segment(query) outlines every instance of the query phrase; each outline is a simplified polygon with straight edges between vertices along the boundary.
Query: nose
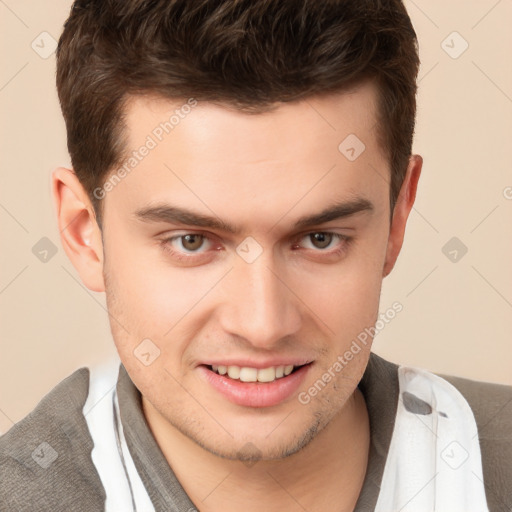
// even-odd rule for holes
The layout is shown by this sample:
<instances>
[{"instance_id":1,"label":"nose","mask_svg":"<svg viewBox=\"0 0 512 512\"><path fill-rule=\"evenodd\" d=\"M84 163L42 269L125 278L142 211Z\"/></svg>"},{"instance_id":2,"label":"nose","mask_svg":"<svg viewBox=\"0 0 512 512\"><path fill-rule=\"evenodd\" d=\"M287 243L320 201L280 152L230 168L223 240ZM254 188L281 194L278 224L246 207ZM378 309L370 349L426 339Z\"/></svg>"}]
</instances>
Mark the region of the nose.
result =
<instances>
[{"instance_id":1,"label":"nose","mask_svg":"<svg viewBox=\"0 0 512 512\"><path fill-rule=\"evenodd\" d=\"M291 336L298 332L301 326L300 301L293 293L285 279L285 275L281 274L274 263L271 254L266 255L262 254L254 263L248 263L239 258L228 278L225 288L226 296L220 319L224 332L244 339L255 348L270 349L277 347L284 338Z\"/></svg>"}]
</instances>

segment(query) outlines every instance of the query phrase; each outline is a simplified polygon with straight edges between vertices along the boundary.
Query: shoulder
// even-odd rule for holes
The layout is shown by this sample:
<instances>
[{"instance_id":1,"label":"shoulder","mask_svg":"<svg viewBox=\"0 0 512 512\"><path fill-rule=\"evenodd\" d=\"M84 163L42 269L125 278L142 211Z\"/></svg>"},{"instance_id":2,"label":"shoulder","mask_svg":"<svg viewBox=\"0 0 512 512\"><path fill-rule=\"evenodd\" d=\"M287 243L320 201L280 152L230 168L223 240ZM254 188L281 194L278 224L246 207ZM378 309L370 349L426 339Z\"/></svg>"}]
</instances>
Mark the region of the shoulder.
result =
<instances>
[{"instance_id":1,"label":"shoulder","mask_svg":"<svg viewBox=\"0 0 512 512\"><path fill-rule=\"evenodd\" d=\"M490 429L499 429L503 425L511 426L512 422L512 386L481 381L478 381L450 375L438 374L441 377L449 382L459 390L470 404L476 416L485 414L489 420L488 414L493 414L496 421L492 421L489 425ZM505 432L510 436L510 431Z\"/></svg>"},{"instance_id":2,"label":"shoulder","mask_svg":"<svg viewBox=\"0 0 512 512\"><path fill-rule=\"evenodd\" d=\"M451 384L462 394L469 404L475 417L479 431L480 439L508 440L509 444L512 439L512 386L479 381L453 376L440 374L438 375Z\"/></svg>"},{"instance_id":3,"label":"shoulder","mask_svg":"<svg viewBox=\"0 0 512 512\"><path fill-rule=\"evenodd\" d=\"M0 438L0 509L22 511L28 510L53 511L67 510L86 511L103 510L105 494L91 457L93 445L82 410L89 392L89 369L84 367L77 370L52 389L38 404L36 408Z\"/></svg>"},{"instance_id":4,"label":"shoulder","mask_svg":"<svg viewBox=\"0 0 512 512\"><path fill-rule=\"evenodd\" d=\"M482 458L483 473L490 510L512 509L512 386L477 381L460 377L438 374L444 379L454 386L464 397L472 409L477 426Z\"/></svg>"}]
</instances>

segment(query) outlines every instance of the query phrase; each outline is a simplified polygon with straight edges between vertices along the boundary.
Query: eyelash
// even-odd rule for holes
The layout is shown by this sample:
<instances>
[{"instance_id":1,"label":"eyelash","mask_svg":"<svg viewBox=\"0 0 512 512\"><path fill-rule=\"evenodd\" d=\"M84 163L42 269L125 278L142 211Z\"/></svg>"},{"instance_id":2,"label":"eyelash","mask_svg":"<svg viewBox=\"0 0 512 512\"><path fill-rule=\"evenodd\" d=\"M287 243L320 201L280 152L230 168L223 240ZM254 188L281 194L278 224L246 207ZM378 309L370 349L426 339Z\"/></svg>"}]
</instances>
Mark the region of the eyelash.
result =
<instances>
[{"instance_id":1,"label":"eyelash","mask_svg":"<svg viewBox=\"0 0 512 512\"><path fill-rule=\"evenodd\" d=\"M186 253L174 250L170 244L175 240L180 239L188 235L193 235L200 236L211 242L215 240L207 234L200 232L189 232L166 238L161 240L162 249L180 262L187 261L196 261L203 257L207 257L207 253L203 252L199 253ZM353 238L342 234L328 231L313 231L296 237L293 241L294 246L298 244L303 239L315 234L331 235L341 241L337 248L333 250L309 249L304 249L307 251L312 251L320 255L331 256L329 257L339 256L346 252Z\"/></svg>"}]
</instances>

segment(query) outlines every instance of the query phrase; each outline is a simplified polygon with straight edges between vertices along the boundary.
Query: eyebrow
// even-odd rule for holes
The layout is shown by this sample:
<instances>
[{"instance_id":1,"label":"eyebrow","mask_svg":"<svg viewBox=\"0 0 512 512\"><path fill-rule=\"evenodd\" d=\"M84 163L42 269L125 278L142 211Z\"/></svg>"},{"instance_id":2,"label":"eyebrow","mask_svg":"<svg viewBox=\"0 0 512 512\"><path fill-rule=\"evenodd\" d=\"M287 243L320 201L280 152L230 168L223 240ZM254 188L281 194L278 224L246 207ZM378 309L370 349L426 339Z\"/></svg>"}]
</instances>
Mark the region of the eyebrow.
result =
<instances>
[{"instance_id":1,"label":"eyebrow","mask_svg":"<svg viewBox=\"0 0 512 512\"><path fill-rule=\"evenodd\" d=\"M146 222L164 222L172 224L180 224L212 229L227 232L233 234L240 234L241 229L226 222L217 217L208 216L185 208L177 207L165 204L158 204L138 209L135 213L135 217L140 220ZM372 212L374 208L373 204L368 200L364 198L358 198L353 200L344 202L338 202L317 213L304 216L298 219L292 228L296 230L332 221L349 217L361 212Z\"/></svg>"}]
</instances>

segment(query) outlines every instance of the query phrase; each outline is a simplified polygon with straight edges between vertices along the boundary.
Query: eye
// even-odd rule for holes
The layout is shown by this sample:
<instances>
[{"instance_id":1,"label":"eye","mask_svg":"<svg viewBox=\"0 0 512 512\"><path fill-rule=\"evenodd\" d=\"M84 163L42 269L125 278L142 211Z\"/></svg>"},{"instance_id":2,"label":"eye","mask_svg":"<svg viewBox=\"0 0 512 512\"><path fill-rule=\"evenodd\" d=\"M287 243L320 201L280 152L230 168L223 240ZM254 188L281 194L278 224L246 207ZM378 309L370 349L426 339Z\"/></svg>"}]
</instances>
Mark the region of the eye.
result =
<instances>
[{"instance_id":1,"label":"eye","mask_svg":"<svg viewBox=\"0 0 512 512\"><path fill-rule=\"evenodd\" d=\"M308 233L299 240L305 240L311 244L310 247L306 247L307 249L320 250L320 252L329 252L324 249L334 248L348 242L348 237L344 235L338 233L328 232L315 232L311 233Z\"/></svg>"},{"instance_id":2,"label":"eye","mask_svg":"<svg viewBox=\"0 0 512 512\"><path fill-rule=\"evenodd\" d=\"M209 238L202 234L194 233L185 234L174 236L163 241L169 246L169 249L176 250L180 252L189 253L193 254L203 252L198 250L205 245L205 241L212 242Z\"/></svg>"}]
</instances>

